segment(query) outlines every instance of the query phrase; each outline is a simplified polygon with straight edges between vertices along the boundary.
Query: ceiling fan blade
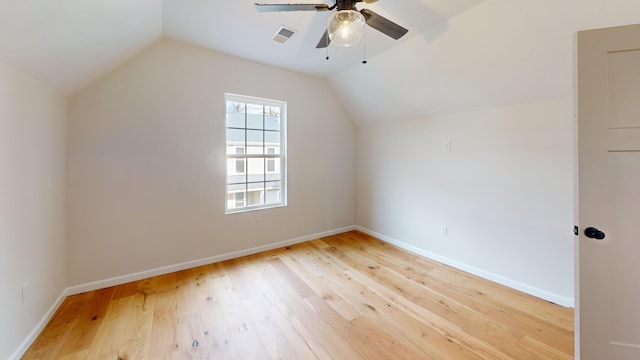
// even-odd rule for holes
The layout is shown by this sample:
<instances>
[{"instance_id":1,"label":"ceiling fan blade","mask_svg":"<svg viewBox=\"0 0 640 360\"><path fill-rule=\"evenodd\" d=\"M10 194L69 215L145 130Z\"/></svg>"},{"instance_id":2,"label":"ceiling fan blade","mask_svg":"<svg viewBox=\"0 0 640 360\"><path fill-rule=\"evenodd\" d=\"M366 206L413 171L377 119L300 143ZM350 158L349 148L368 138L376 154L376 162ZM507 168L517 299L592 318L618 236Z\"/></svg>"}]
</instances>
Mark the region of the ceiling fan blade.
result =
<instances>
[{"instance_id":1,"label":"ceiling fan blade","mask_svg":"<svg viewBox=\"0 0 640 360\"><path fill-rule=\"evenodd\" d=\"M327 48L331 41L329 38L328 33L325 29L325 31L323 35L319 41L316 47L317 48Z\"/></svg>"},{"instance_id":2,"label":"ceiling fan blade","mask_svg":"<svg viewBox=\"0 0 640 360\"><path fill-rule=\"evenodd\" d=\"M378 1L379 0L364 0L362 1L368 4L374 3Z\"/></svg>"},{"instance_id":3,"label":"ceiling fan blade","mask_svg":"<svg viewBox=\"0 0 640 360\"><path fill-rule=\"evenodd\" d=\"M254 3L256 9L261 12L269 12L292 11L328 11L330 7L326 4L266 4Z\"/></svg>"},{"instance_id":4,"label":"ceiling fan blade","mask_svg":"<svg viewBox=\"0 0 640 360\"><path fill-rule=\"evenodd\" d=\"M364 17L367 24L368 25L377 30L397 40L404 36L409 30L405 28L368 9L364 9L360 11Z\"/></svg>"}]
</instances>

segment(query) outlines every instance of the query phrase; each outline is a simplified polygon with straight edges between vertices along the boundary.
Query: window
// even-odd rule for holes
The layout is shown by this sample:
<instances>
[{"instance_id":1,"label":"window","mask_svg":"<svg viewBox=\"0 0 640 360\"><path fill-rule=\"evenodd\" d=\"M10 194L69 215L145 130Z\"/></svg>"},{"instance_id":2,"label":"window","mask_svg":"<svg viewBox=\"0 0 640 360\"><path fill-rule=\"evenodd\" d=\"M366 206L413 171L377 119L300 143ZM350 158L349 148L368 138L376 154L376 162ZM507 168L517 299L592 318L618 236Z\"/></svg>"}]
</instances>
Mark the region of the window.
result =
<instances>
[{"instance_id":1,"label":"window","mask_svg":"<svg viewBox=\"0 0 640 360\"><path fill-rule=\"evenodd\" d=\"M281 206L286 206L286 123L286 102L227 94L225 98L226 106L226 156L227 160L226 203L226 213L230 213Z\"/></svg>"}]
</instances>

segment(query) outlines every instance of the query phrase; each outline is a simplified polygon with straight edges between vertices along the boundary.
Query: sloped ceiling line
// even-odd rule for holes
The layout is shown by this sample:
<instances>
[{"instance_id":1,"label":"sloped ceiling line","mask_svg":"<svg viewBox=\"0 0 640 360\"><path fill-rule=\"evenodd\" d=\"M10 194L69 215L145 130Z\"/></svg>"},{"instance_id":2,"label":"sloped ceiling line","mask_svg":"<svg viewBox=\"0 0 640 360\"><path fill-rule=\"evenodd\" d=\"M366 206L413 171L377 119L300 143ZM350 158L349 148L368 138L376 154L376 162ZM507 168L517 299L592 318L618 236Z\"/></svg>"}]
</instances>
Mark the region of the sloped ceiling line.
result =
<instances>
[{"instance_id":1,"label":"sloped ceiling line","mask_svg":"<svg viewBox=\"0 0 640 360\"><path fill-rule=\"evenodd\" d=\"M330 61L325 61L325 52L314 47L324 30L328 14L315 12L259 13L254 7L252 0L235 1L195 0L60 0L54 1L23 0L19 1L0 1L0 61L25 72L70 96L94 82L154 42L164 37L189 43L225 53L317 76L328 77L361 62L361 48L333 49ZM482 0L407 0L403 1L381 0L377 3L363 5L408 27L413 35L422 33L425 29L474 5ZM367 54L371 57L406 40L396 41L375 31L369 31L367 35ZM284 45L270 40L271 34L282 24L300 31Z\"/></svg>"},{"instance_id":2,"label":"sloped ceiling line","mask_svg":"<svg viewBox=\"0 0 640 360\"><path fill-rule=\"evenodd\" d=\"M408 28L410 32L398 42L374 30L367 31L366 45L368 65L362 65L362 47L332 48L330 61L325 60L326 51L314 47L326 27L327 12L302 12L260 13L254 7L253 0L222 1L212 0L39 0L0 1L0 61L24 72L71 96L110 72L151 44L164 37L291 70L327 78L355 122L359 124L410 120L450 113L479 110L571 96L573 71L573 35L580 30L640 23L640 2L636 0L381 0L373 4L358 4L359 8L368 8ZM271 40L274 31L283 24L299 31L283 45ZM323 0L299 0L304 3ZM276 3L282 0L262 0Z\"/></svg>"}]
</instances>

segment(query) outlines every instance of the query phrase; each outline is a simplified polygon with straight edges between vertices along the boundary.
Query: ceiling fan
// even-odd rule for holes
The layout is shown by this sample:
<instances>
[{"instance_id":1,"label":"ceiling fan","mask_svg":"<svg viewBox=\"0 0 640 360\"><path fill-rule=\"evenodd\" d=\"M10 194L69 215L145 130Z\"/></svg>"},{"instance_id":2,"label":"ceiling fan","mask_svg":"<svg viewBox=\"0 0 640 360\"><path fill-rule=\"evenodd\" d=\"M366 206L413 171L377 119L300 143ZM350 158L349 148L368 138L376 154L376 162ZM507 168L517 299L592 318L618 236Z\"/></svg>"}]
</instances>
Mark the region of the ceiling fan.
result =
<instances>
[{"instance_id":1,"label":"ceiling fan","mask_svg":"<svg viewBox=\"0 0 640 360\"><path fill-rule=\"evenodd\" d=\"M317 45L316 48L325 48L331 43L341 46L351 46L357 44L362 38L364 34L364 23L392 38L398 40L408 32L407 29L384 17L368 9L357 10L355 5L360 2L372 3L378 0L335 0L334 5L330 6L326 4L267 4L255 3L257 10L263 12L298 11L330 11L337 9L329 18L327 28Z\"/></svg>"}]
</instances>

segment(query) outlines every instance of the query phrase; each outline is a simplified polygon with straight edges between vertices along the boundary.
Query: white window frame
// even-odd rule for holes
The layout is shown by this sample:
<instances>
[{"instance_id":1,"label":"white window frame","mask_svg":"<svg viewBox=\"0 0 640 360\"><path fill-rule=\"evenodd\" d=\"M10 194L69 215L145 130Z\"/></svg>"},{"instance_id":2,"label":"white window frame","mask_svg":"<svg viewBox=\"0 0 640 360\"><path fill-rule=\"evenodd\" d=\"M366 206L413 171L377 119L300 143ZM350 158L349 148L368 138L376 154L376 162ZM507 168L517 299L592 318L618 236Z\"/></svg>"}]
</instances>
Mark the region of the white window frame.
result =
<instances>
[{"instance_id":1,"label":"white window frame","mask_svg":"<svg viewBox=\"0 0 640 360\"><path fill-rule=\"evenodd\" d=\"M287 104L283 101L266 99L226 93L225 98L225 145L225 151L227 166L227 172L225 180L225 214L229 214L264 209L287 206L287 186L286 145L287 141L286 130ZM245 119L244 128L234 126L230 128L227 119L227 102L235 102L280 108L280 136L279 153L270 154L267 149L277 148L271 143L266 143L266 134L262 141L262 154L251 154L248 150L246 131L251 130ZM267 164L270 159L276 161L275 169L280 169L280 178L279 201L274 203L266 204L267 198L267 175L279 173L267 171ZM235 190L230 190L230 175L245 175L245 184L244 195L245 207L236 207L238 202L230 201L230 194L236 200ZM263 181L249 182L249 159L263 159ZM264 183L264 188L254 191L262 191L264 194L260 205L249 205L249 184ZM229 174L229 159L234 159L233 169L237 159L244 159L245 169L245 174ZM230 142L228 129L238 130L245 129L244 145ZM240 146L244 147L244 154L237 154L236 150L230 151L230 146L236 147Z\"/></svg>"}]
</instances>

